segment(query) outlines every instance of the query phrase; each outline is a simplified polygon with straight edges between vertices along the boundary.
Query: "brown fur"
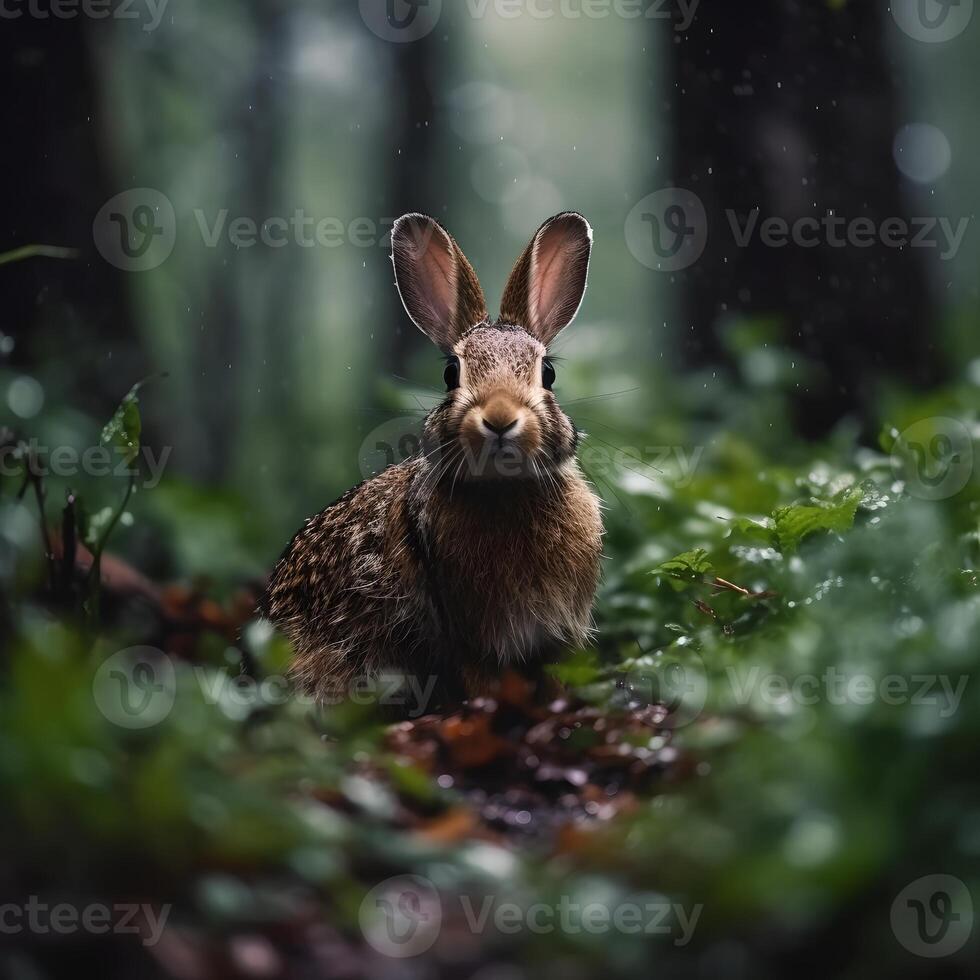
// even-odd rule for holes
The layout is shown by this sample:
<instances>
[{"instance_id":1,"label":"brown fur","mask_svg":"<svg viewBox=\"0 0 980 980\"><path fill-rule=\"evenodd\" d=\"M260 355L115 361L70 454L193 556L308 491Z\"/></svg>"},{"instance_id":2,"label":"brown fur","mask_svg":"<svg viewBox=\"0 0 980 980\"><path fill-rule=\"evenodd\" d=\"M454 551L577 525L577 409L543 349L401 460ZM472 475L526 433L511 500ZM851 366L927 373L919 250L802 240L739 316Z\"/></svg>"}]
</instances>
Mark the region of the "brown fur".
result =
<instances>
[{"instance_id":1,"label":"brown fur","mask_svg":"<svg viewBox=\"0 0 980 980\"><path fill-rule=\"evenodd\" d=\"M432 264L419 248L420 216L393 235L396 272L408 312L421 327L441 307L440 322L422 328L460 360L460 383L426 419L421 454L369 480L308 521L291 542L273 572L265 606L270 617L292 641L296 652L294 671L303 686L321 696L332 695L359 677L390 669L419 676L437 676L443 690L472 694L484 691L507 663L533 665L569 644L583 642L589 635L591 606L599 574L602 528L598 501L580 473L574 457L578 433L541 382L545 346L521 324L458 323L458 310L483 311L482 291L458 247L440 227L440 261ZM557 280L539 283L545 295L557 289L556 303L570 320L586 287L581 259L584 218L566 232L575 238L566 250L580 269L557 269ZM498 439L486 427L487 421L514 429ZM430 280L445 275L465 294L446 295L446 279ZM547 222L529 248L550 228ZM447 272L445 257L456 263Z\"/></svg>"}]
</instances>

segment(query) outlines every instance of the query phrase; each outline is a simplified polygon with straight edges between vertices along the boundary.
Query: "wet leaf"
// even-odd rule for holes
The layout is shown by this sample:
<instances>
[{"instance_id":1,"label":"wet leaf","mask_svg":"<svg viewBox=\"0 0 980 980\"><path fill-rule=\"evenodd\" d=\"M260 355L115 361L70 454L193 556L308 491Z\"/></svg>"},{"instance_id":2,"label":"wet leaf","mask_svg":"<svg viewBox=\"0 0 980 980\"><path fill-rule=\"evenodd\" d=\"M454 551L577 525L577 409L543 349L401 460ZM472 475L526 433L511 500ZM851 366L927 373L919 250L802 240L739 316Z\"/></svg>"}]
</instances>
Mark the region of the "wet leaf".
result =
<instances>
[{"instance_id":1,"label":"wet leaf","mask_svg":"<svg viewBox=\"0 0 980 980\"><path fill-rule=\"evenodd\" d=\"M102 445L114 448L119 454L123 462L127 465L133 462L140 450L141 422L138 400L138 392L146 382L142 381L135 383L123 399L111 418L102 431L100 441Z\"/></svg>"}]
</instances>

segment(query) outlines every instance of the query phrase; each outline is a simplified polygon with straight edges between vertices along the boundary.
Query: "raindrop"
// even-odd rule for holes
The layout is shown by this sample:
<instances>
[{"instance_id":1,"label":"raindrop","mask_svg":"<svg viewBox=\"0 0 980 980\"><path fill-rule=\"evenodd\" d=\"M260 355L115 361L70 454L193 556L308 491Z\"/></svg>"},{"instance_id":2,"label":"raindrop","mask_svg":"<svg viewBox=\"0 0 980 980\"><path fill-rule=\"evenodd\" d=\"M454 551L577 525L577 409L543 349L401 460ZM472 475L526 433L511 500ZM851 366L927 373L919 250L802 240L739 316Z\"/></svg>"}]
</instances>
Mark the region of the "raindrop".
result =
<instances>
[{"instance_id":1,"label":"raindrop","mask_svg":"<svg viewBox=\"0 0 980 980\"><path fill-rule=\"evenodd\" d=\"M10 383L7 393L7 402L11 411L20 418L27 419L35 417L40 411L44 403L44 390L38 381L31 377L24 375L16 378Z\"/></svg>"},{"instance_id":2,"label":"raindrop","mask_svg":"<svg viewBox=\"0 0 980 980\"><path fill-rule=\"evenodd\" d=\"M896 135L893 145L893 154L896 165L904 176L918 183L931 183L937 180L947 172L951 164L952 156L951 146L946 136L938 127L924 123L914 123L902 127Z\"/></svg>"}]
</instances>

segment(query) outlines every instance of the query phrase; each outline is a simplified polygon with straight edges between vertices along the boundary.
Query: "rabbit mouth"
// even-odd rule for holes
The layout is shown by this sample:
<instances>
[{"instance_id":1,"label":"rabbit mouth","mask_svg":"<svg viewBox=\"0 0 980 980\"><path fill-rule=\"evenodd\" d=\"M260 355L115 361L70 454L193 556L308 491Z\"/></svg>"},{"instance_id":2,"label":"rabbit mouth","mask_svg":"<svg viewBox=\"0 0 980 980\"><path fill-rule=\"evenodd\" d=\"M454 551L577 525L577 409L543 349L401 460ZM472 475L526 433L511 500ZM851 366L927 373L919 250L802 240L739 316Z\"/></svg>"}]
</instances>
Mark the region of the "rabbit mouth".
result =
<instances>
[{"instance_id":1,"label":"rabbit mouth","mask_svg":"<svg viewBox=\"0 0 980 980\"><path fill-rule=\"evenodd\" d=\"M491 480L524 479L534 477L540 470L543 462L539 459L541 447L540 426L533 414L525 407L512 403L503 408L492 402L468 411L459 429L457 440L462 452L461 479L478 480Z\"/></svg>"}]
</instances>

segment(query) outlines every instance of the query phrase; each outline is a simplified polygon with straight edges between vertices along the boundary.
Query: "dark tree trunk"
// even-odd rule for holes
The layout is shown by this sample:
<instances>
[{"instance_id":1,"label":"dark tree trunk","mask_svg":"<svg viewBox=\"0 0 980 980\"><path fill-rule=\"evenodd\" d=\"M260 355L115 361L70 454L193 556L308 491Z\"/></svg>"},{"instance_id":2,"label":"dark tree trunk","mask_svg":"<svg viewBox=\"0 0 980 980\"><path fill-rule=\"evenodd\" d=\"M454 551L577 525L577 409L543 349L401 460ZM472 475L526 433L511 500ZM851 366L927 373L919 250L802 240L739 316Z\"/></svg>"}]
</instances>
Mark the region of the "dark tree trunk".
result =
<instances>
[{"instance_id":1,"label":"dark tree trunk","mask_svg":"<svg viewBox=\"0 0 980 980\"><path fill-rule=\"evenodd\" d=\"M0 329L16 341L10 360L27 371L46 365L51 382L59 385L58 397L100 417L116 406L104 400L119 397L148 368L134 335L125 295L125 273L108 264L93 248L92 222L101 205L114 194L100 149L100 135L105 129L88 42L89 33L107 26L84 17L38 19L25 10L17 20L4 20L0 35L0 130L4 135L4 150L0 157L0 186L4 188L0 240L0 252L32 243L73 248L79 253L75 259L36 258L0 266L3 311ZM60 368L66 373L51 378L51 372Z\"/></svg>"},{"instance_id":2,"label":"dark tree trunk","mask_svg":"<svg viewBox=\"0 0 980 980\"><path fill-rule=\"evenodd\" d=\"M761 0L755 3L702 3L689 30L676 36L672 48L674 90L667 106L674 138L674 182L700 196L708 216L708 245L699 262L680 274L684 355L690 364L703 364L725 359L724 326L729 315L776 316L783 322L783 340L817 368L799 390L795 404L798 426L805 435L821 435L848 411L867 416L870 374L888 374L914 384L937 379L936 311L931 298L924 250L882 245L830 247L823 232L819 247L769 247L760 240L759 226L766 217L821 219L831 213L848 221L868 217L878 229L888 217L910 217L891 150L899 121L894 66L886 47L887 6L879 3L812 3L799 0ZM751 244L739 248L731 222L744 229L754 208L760 212Z\"/></svg>"},{"instance_id":3,"label":"dark tree trunk","mask_svg":"<svg viewBox=\"0 0 980 980\"><path fill-rule=\"evenodd\" d=\"M432 34L415 42L392 45L394 61L394 85L392 91L392 136L389 178L384 198L384 217L395 217L411 211L429 210L435 217L439 217L439 209L432 206L433 189L430 178L434 170L432 133L435 108L433 92L443 56L443 45ZM386 331L389 341L387 363L389 371L403 376L407 369L407 359L412 346L412 328L405 315L394 288L386 290L387 303L386 310L391 329Z\"/></svg>"}]
</instances>

